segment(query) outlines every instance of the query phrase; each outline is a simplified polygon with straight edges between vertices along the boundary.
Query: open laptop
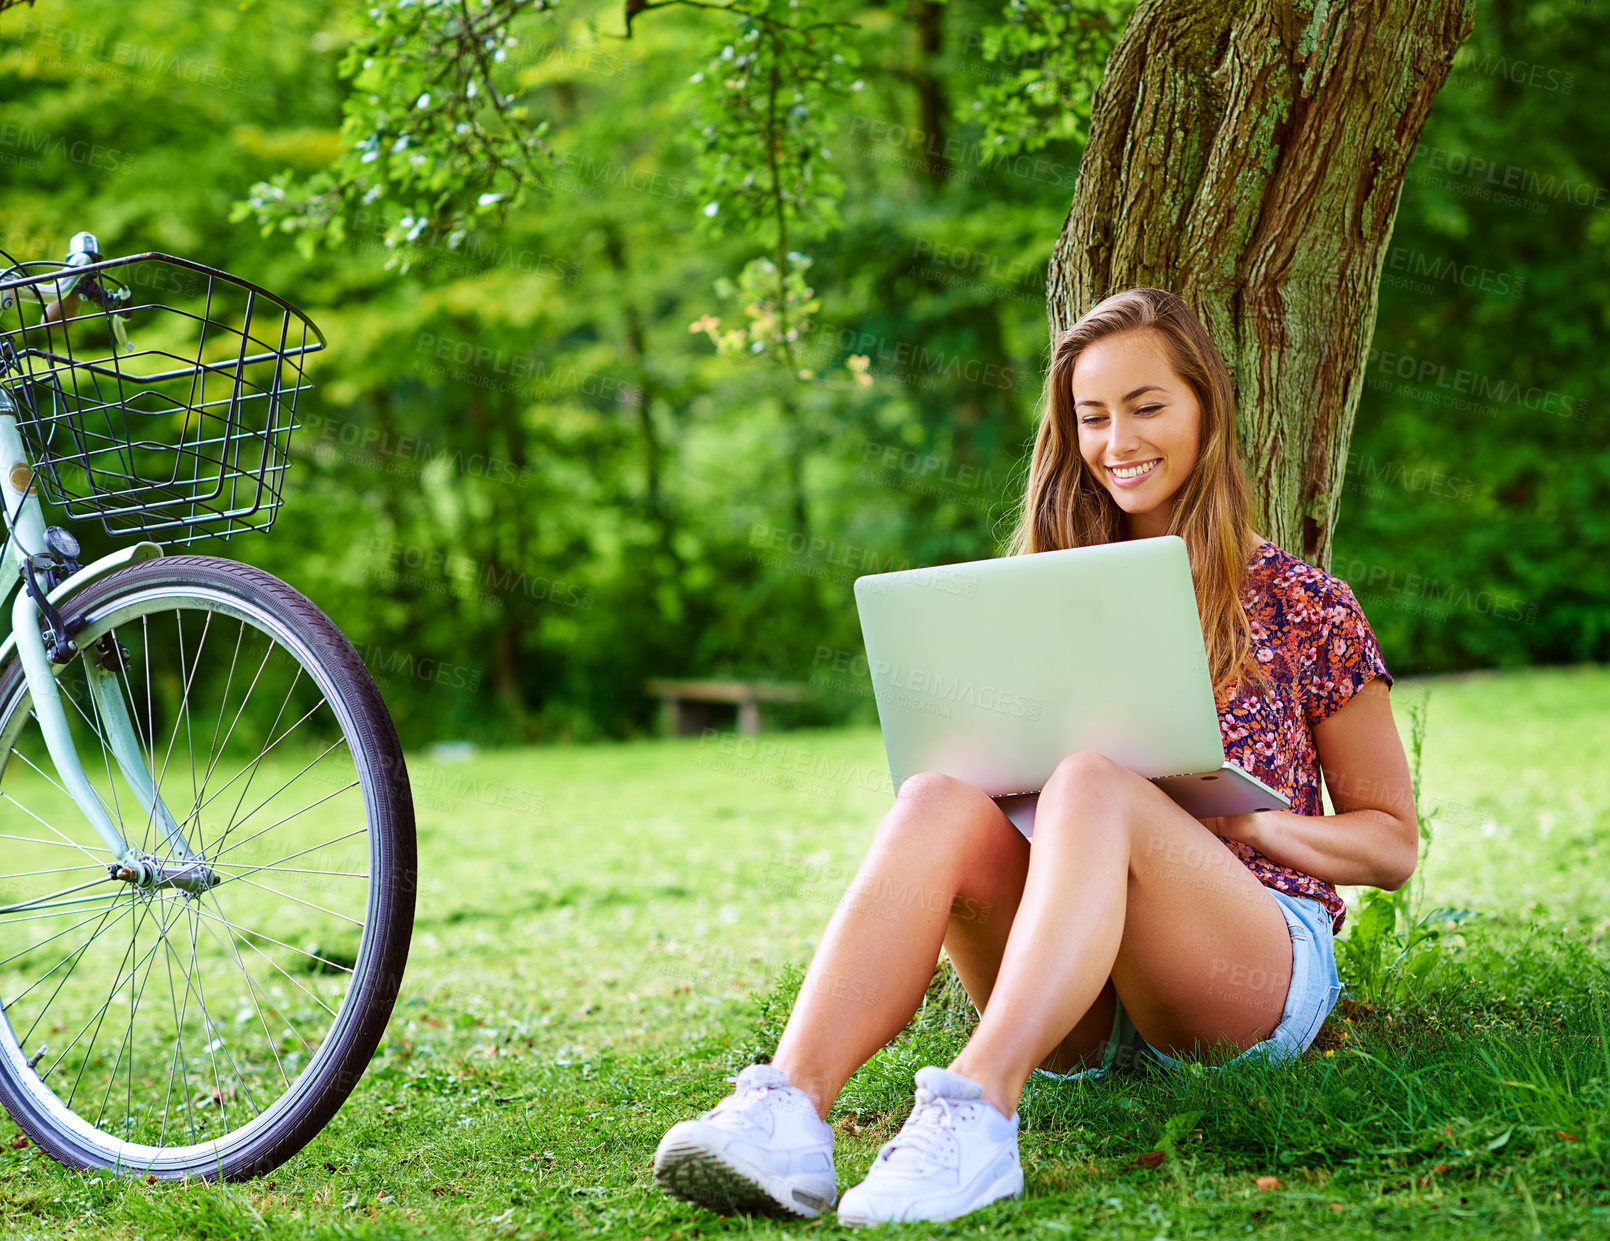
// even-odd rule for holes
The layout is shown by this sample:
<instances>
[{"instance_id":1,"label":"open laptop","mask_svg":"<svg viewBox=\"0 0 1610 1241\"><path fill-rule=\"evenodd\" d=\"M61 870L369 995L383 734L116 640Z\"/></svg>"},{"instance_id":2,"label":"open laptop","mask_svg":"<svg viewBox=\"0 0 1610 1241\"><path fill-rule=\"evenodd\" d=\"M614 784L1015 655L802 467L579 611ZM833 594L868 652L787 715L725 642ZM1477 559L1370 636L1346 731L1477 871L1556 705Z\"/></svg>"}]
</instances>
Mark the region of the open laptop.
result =
<instances>
[{"instance_id":1,"label":"open laptop","mask_svg":"<svg viewBox=\"0 0 1610 1241\"><path fill-rule=\"evenodd\" d=\"M1285 797L1225 759L1185 541L1177 536L1158 536L1101 545L860 576L853 585L893 785L922 770L936 770L966 780L994 798L1018 829L1031 837L1038 792L1061 759L1078 751L1099 752L1154 782L1196 818L1290 807Z\"/></svg>"}]
</instances>

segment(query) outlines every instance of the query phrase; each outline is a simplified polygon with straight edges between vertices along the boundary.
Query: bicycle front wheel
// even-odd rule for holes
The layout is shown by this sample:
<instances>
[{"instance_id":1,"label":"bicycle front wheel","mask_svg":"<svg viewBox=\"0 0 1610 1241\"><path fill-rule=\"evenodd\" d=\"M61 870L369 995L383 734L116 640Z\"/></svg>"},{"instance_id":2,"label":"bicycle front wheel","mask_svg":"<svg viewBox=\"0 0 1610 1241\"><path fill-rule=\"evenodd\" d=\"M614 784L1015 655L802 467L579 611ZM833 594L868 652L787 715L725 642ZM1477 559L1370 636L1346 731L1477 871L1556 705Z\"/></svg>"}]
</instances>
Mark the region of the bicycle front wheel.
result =
<instances>
[{"instance_id":1,"label":"bicycle front wheel","mask_svg":"<svg viewBox=\"0 0 1610 1241\"><path fill-rule=\"evenodd\" d=\"M84 588L62 611L80 653L56 673L82 766L108 814L144 860L134 873L116 862L56 776L16 657L0 673L0 1102L42 1150L69 1166L176 1178L237 1179L265 1172L296 1153L323 1127L352 1090L380 1041L400 983L412 927L416 866L413 809L397 735L374 682L349 642L315 604L266 572L215 557L182 556L134 564ZM136 747L161 802L154 806L124 770ZM119 699L133 728L118 726Z\"/></svg>"}]
</instances>

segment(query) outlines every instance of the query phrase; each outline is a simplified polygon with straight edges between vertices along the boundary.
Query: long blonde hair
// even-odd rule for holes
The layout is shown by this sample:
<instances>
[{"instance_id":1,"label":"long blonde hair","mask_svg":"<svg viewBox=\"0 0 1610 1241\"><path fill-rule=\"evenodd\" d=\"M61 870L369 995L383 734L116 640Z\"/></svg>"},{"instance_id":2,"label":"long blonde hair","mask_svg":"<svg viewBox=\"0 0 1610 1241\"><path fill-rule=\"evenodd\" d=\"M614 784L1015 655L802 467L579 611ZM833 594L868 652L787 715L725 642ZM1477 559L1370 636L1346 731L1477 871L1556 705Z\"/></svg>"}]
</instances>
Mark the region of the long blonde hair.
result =
<instances>
[{"instance_id":1,"label":"long blonde hair","mask_svg":"<svg viewBox=\"0 0 1610 1241\"><path fill-rule=\"evenodd\" d=\"M1270 682L1253 656L1250 628L1240 595L1251 536L1250 493L1239 455L1231 375L1199 319L1181 298L1164 290L1142 286L1113 294L1093 307L1054 341L1025 494L1006 553L1014 555L1125 540L1122 511L1079 452L1072 377L1078 357L1091 343L1120 333L1145 329L1154 332L1172 369L1193 391L1202 412L1196 464L1175 495L1168 531L1185 539L1192 572L1211 679L1216 695L1247 677L1268 694Z\"/></svg>"}]
</instances>

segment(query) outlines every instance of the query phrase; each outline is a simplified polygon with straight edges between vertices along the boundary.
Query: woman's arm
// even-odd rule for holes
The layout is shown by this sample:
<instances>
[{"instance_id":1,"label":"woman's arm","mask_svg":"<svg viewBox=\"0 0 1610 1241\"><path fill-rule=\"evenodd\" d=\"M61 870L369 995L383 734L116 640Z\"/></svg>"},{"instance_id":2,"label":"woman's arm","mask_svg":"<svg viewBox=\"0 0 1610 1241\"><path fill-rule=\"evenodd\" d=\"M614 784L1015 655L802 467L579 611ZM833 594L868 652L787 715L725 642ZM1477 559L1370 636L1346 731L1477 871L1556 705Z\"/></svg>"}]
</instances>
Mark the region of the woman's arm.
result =
<instances>
[{"instance_id":1,"label":"woman's arm","mask_svg":"<svg viewBox=\"0 0 1610 1241\"><path fill-rule=\"evenodd\" d=\"M1412 873L1418 858L1418 827L1407 760L1390 708L1388 685L1372 679L1339 709L1313 726L1314 743L1336 815L1304 816L1287 811L1268 811L1203 820L1219 834L1252 845L1272 861L1333 884L1361 884L1389 890L1399 889Z\"/></svg>"}]
</instances>

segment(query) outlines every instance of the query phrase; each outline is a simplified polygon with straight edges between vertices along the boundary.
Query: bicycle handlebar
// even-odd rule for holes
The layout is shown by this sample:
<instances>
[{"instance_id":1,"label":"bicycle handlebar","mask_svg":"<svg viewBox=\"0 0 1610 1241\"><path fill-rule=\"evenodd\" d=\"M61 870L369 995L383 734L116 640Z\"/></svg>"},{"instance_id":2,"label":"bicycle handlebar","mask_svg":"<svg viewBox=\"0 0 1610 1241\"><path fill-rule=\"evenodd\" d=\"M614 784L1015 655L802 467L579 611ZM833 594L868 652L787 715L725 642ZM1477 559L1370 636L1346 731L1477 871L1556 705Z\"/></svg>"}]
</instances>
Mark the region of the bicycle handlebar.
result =
<instances>
[{"instance_id":1,"label":"bicycle handlebar","mask_svg":"<svg viewBox=\"0 0 1610 1241\"><path fill-rule=\"evenodd\" d=\"M43 317L45 322L55 322L67 318L77 310L78 302L75 291L82 277L81 271L58 278L53 284L54 301L46 306ZM77 269L100 260L98 240L92 233L81 231L72 237L65 262L69 268Z\"/></svg>"},{"instance_id":2,"label":"bicycle handlebar","mask_svg":"<svg viewBox=\"0 0 1610 1241\"><path fill-rule=\"evenodd\" d=\"M44 322L56 322L71 315L77 308L76 299L70 307L67 302L74 293L84 273L75 270L51 282L50 288L53 299L44 310ZM98 239L90 232L82 231L71 237L68 253L64 261L68 269L78 269L101 260Z\"/></svg>"}]
</instances>

